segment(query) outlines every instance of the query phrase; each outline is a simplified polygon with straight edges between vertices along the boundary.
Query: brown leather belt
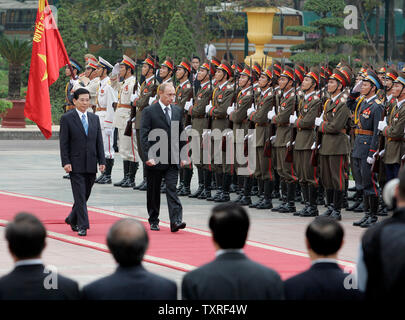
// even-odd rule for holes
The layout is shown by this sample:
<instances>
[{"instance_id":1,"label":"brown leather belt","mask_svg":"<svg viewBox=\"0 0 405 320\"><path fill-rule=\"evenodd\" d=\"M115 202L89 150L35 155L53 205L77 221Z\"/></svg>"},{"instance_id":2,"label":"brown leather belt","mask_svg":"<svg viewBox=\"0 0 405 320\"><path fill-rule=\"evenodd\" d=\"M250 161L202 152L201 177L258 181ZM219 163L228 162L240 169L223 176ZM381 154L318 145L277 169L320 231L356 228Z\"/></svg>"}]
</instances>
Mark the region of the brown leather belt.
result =
<instances>
[{"instance_id":1,"label":"brown leather belt","mask_svg":"<svg viewBox=\"0 0 405 320\"><path fill-rule=\"evenodd\" d=\"M373 131L369 130L357 129L354 130L355 135L367 135L372 136L374 134Z\"/></svg>"},{"instance_id":2,"label":"brown leather belt","mask_svg":"<svg viewBox=\"0 0 405 320\"><path fill-rule=\"evenodd\" d=\"M258 126L263 127L267 127L267 123L255 123L255 127L260 127Z\"/></svg>"},{"instance_id":3,"label":"brown leather belt","mask_svg":"<svg viewBox=\"0 0 405 320\"><path fill-rule=\"evenodd\" d=\"M223 117L215 117L212 119L217 120L224 120L227 118Z\"/></svg>"},{"instance_id":4,"label":"brown leather belt","mask_svg":"<svg viewBox=\"0 0 405 320\"><path fill-rule=\"evenodd\" d=\"M196 119L194 118L201 119L206 117L203 115L201 116L194 116L191 118Z\"/></svg>"},{"instance_id":5,"label":"brown leather belt","mask_svg":"<svg viewBox=\"0 0 405 320\"><path fill-rule=\"evenodd\" d=\"M248 123L250 121L248 119L244 119L243 121L242 119L242 123Z\"/></svg>"},{"instance_id":6,"label":"brown leather belt","mask_svg":"<svg viewBox=\"0 0 405 320\"><path fill-rule=\"evenodd\" d=\"M276 124L278 128L279 127L285 127L289 126L290 123L289 122L287 123L278 123Z\"/></svg>"},{"instance_id":7,"label":"brown leather belt","mask_svg":"<svg viewBox=\"0 0 405 320\"><path fill-rule=\"evenodd\" d=\"M313 130L314 128L315 127L310 127L308 128L298 128L298 131L307 130Z\"/></svg>"},{"instance_id":8,"label":"brown leather belt","mask_svg":"<svg viewBox=\"0 0 405 320\"><path fill-rule=\"evenodd\" d=\"M131 105L123 104L119 104L118 103L117 108L124 108L131 109L132 108Z\"/></svg>"},{"instance_id":9,"label":"brown leather belt","mask_svg":"<svg viewBox=\"0 0 405 320\"><path fill-rule=\"evenodd\" d=\"M388 141L405 141L405 138L392 138L388 137Z\"/></svg>"},{"instance_id":10,"label":"brown leather belt","mask_svg":"<svg viewBox=\"0 0 405 320\"><path fill-rule=\"evenodd\" d=\"M107 108L97 107L96 110L96 112L101 111L107 111Z\"/></svg>"}]
</instances>

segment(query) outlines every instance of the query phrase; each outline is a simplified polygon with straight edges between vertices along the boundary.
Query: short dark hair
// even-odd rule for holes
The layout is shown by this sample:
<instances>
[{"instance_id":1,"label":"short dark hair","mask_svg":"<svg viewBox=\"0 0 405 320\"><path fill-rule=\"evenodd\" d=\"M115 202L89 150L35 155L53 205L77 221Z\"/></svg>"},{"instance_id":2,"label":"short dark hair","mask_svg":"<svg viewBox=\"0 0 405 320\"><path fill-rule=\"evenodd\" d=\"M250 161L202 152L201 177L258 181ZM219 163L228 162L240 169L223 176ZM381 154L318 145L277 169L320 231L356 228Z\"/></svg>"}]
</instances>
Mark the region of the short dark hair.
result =
<instances>
[{"instance_id":1,"label":"short dark hair","mask_svg":"<svg viewBox=\"0 0 405 320\"><path fill-rule=\"evenodd\" d=\"M46 230L40 220L30 213L21 212L16 215L13 221L8 224L6 228L5 235L11 253L20 259L27 259L35 257L41 254L45 246Z\"/></svg>"},{"instance_id":2,"label":"short dark hair","mask_svg":"<svg viewBox=\"0 0 405 320\"><path fill-rule=\"evenodd\" d=\"M306 237L309 243L310 248L317 254L322 255L330 255L336 253L341 247L344 235L344 231L340 223L333 219L334 218L320 216L314 219L308 226L306 230Z\"/></svg>"},{"instance_id":3,"label":"short dark hair","mask_svg":"<svg viewBox=\"0 0 405 320\"><path fill-rule=\"evenodd\" d=\"M201 61L200 57L196 55L192 57L192 61L194 59L198 59L199 63Z\"/></svg>"},{"instance_id":4,"label":"short dark hair","mask_svg":"<svg viewBox=\"0 0 405 320\"><path fill-rule=\"evenodd\" d=\"M213 234L213 238L218 245L223 249L239 249L244 247L247 237L250 222L249 221L249 217L246 211L242 206L232 203L226 203L215 206L212 210L212 213L209 222L209 227Z\"/></svg>"},{"instance_id":5,"label":"short dark hair","mask_svg":"<svg viewBox=\"0 0 405 320\"><path fill-rule=\"evenodd\" d=\"M78 100L80 95L84 94L88 94L90 98L90 92L86 89L84 88L80 88L76 90L73 95L73 99Z\"/></svg>"},{"instance_id":6,"label":"short dark hair","mask_svg":"<svg viewBox=\"0 0 405 320\"><path fill-rule=\"evenodd\" d=\"M123 267L132 267L140 264L147 249L149 241L148 236L144 227L141 223L134 219L130 218L125 218L115 223L110 229L107 235L107 245L117 263Z\"/></svg>"}]
</instances>

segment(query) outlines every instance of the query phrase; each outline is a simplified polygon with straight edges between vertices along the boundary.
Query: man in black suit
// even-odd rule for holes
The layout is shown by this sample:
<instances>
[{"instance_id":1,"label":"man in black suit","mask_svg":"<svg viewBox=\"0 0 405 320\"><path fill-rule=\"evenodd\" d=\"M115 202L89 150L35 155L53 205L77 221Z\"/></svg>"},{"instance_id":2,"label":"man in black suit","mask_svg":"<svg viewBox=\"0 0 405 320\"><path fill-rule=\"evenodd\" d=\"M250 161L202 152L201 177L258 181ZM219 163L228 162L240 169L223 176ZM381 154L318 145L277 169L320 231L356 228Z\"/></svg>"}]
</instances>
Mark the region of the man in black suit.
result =
<instances>
[{"instance_id":1,"label":"man in black suit","mask_svg":"<svg viewBox=\"0 0 405 320\"><path fill-rule=\"evenodd\" d=\"M351 278L350 274L343 272L337 263L337 254L343 243L344 232L339 222L329 217L320 216L311 222L307 228L306 233L306 244L309 256L312 262L310 269L287 280L284 282L286 300L358 300L362 298L361 292L356 287Z\"/></svg>"},{"instance_id":2,"label":"man in black suit","mask_svg":"<svg viewBox=\"0 0 405 320\"><path fill-rule=\"evenodd\" d=\"M87 208L87 201L91 193L91 189L94 183L97 171L97 162L102 173L105 169L105 159L102 136L99 118L97 115L86 111L90 104L90 94L86 89L80 88L74 92L73 102L76 108L66 113L61 117L60 124L60 150L62 166L66 172L70 174L70 178L74 201L71 213L64 221L70 225L73 231L78 231L78 236L86 236L89 223Z\"/></svg>"},{"instance_id":3,"label":"man in black suit","mask_svg":"<svg viewBox=\"0 0 405 320\"><path fill-rule=\"evenodd\" d=\"M20 213L15 216L13 221L7 225L5 233L10 253L15 263L15 269L8 274L0 278L0 300L76 300L80 299L80 294L78 284L74 281L57 274L55 270L52 270L45 267L41 259L42 252L46 245L46 230L42 223L33 215L26 213Z\"/></svg>"},{"instance_id":4,"label":"man in black suit","mask_svg":"<svg viewBox=\"0 0 405 320\"><path fill-rule=\"evenodd\" d=\"M110 229L107 236L107 245L114 258L119 265L114 273L98 280L85 286L82 291L82 297L86 300L176 300L177 296L177 287L174 282L149 272L143 267L141 263L148 246L149 239L144 227L136 219L127 218L116 222Z\"/></svg>"},{"instance_id":5,"label":"man in black suit","mask_svg":"<svg viewBox=\"0 0 405 320\"><path fill-rule=\"evenodd\" d=\"M214 245L217 251L215 260L197 269L186 274L183 279L182 286L182 297L186 300L279 300L283 299L283 284L279 275L273 270L252 261L244 254L243 249L247 237L249 226L249 218L247 213L244 208L234 203L230 202L215 206L209 221L209 226L212 232L213 240Z\"/></svg>"},{"instance_id":6,"label":"man in black suit","mask_svg":"<svg viewBox=\"0 0 405 320\"><path fill-rule=\"evenodd\" d=\"M164 178L166 183L166 195L171 225L171 231L175 232L186 227L186 223L182 221L182 205L176 193L176 186L178 177L179 163L183 166L186 164L186 160L179 161L179 152L187 141L180 141L180 136L183 131L183 113L181 108L175 105L170 105L174 100L176 94L172 83L164 83L160 85L158 94L160 98L158 102L144 109L142 115L140 134L142 147L146 161L147 189L147 208L149 216L150 229L154 231L159 231L160 189L162 178Z\"/></svg>"}]
</instances>

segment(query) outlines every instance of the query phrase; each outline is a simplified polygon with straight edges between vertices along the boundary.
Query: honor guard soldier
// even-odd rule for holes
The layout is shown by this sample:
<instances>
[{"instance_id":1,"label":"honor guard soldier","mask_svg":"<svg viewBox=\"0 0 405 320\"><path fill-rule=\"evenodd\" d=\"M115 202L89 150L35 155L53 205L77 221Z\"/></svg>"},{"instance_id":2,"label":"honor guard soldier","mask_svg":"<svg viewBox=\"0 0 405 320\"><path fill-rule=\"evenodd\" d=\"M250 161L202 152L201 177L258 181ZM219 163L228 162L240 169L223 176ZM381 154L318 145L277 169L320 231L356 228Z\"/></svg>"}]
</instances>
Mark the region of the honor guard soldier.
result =
<instances>
[{"instance_id":1,"label":"honor guard soldier","mask_svg":"<svg viewBox=\"0 0 405 320\"><path fill-rule=\"evenodd\" d=\"M211 67L213 70L213 72L214 76L216 72L218 67L220 66L221 62L216 56L212 57L210 63L211 61ZM212 78L212 83L214 87L215 88L218 84L218 80L214 78L213 80Z\"/></svg>"},{"instance_id":2,"label":"honor guard soldier","mask_svg":"<svg viewBox=\"0 0 405 320\"><path fill-rule=\"evenodd\" d=\"M133 108L136 108L136 115L135 124L137 145L138 149L138 153L143 163L143 181L138 185L134 188L142 191L146 191L147 189L145 162L145 156L142 151L140 137L140 133L142 113L143 109L147 107L152 102L151 99L155 100L157 89L158 84L157 80L155 76L155 71L158 67L158 63L152 56L148 55L146 59L143 61L142 70L142 75L145 79L140 88L139 95L133 102Z\"/></svg>"},{"instance_id":3,"label":"honor guard soldier","mask_svg":"<svg viewBox=\"0 0 405 320\"><path fill-rule=\"evenodd\" d=\"M270 124L268 122L267 113L273 108L275 101L272 85L274 79L277 79L273 76L272 69L270 66L267 70L263 71L258 81L258 84L260 88L260 94L256 101L256 109L250 115L248 119L254 123L256 132L256 165L255 176L263 185L263 192L264 196L261 202L256 205L255 208L260 209L269 209L273 208L272 202L272 198L274 174L271 155L265 155L265 148L266 142L270 144ZM271 147L269 144L267 147Z\"/></svg>"},{"instance_id":4,"label":"honor guard soldier","mask_svg":"<svg viewBox=\"0 0 405 320\"><path fill-rule=\"evenodd\" d=\"M247 169L248 164L242 164L238 163L238 154L243 153L244 147L244 141L238 141L237 138L238 130L242 130L244 138L248 133L249 125L248 116L255 110L253 102L253 93L254 93L252 85L253 79L252 72L249 67L245 67L243 71L240 74L238 83L239 89L235 103L231 106L227 108L227 113L232 124L233 134L233 141L234 145L233 152L230 156L234 158L234 165L225 164L226 168L223 185L223 194L216 202L225 202L230 201L229 193L229 189L231 182L231 176L233 166L238 177L243 176L244 182L244 192L243 197L237 202L241 205L251 205L251 198L252 176L254 172L249 172L250 175L243 174L237 171L243 168ZM227 148L229 153L231 149Z\"/></svg>"},{"instance_id":5,"label":"honor guard soldier","mask_svg":"<svg viewBox=\"0 0 405 320\"><path fill-rule=\"evenodd\" d=\"M383 156L383 160L385 164L387 182L398 177L398 174L405 151L404 129L405 127L405 72L398 72L398 76L394 82L394 86L392 90L392 96L396 99L396 103L392 107L390 112L382 123L379 123L379 127L386 139L385 151Z\"/></svg>"},{"instance_id":6,"label":"honor guard soldier","mask_svg":"<svg viewBox=\"0 0 405 320\"><path fill-rule=\"evenodd\" d=\"M222 134L228 126L227 113L228 106L231 106L234 98L234 90L228 82L229 78L233 77L233 71L230 64L227 61L223 60L221 64L217 69L215 76L217 83L213 93L212 103L206 107L206 112L212 120L211 126L213 132L213 142L211 162L212 162L212 167L214 171L217 185L217 192L214 197L207 198L208 201L214 201L222 197L223 188L225 188L225 192L229 192L230 177L229 172L227 174L226 161L226 153L222 151ZM223 185L225 180L228 185Z\"/></svg>"},{"instance_id":7,"label":"honor guard soldier","mask_svg":"<svg viewBox=\"0 0 405 320\"><path fill-rule=\"evenodd\" d=\"M193 97L193 87L189 80L191 72L191 64L187 59L183 58L181 62L177 67L176 74L176 79L180 82L176 89L176 98L175 103L183 110L184 114L184 119L183 123L187 126L191 124L187 120L187 110L192 104L191 100ZM192 165L191 161L186 167L180 168L179 172L180 178L180 185L178 189L178 196L187 196L191 194L190 187L193 172ZM187 103L187 107L185 107Z\"/></svg>"},{"instance_id":8,"label":"honor guard soldier","mask_svg":"<svg viewBox=\"0 0 405 320\"><path fill-rule=\"evenodd\" d=\"M96 103L96 113L99 117L103 140L106 163L106 169L103 173L95 182L101 184L111 184L111 174L114 163L114 150L113 146L114 140L114 130L113 126L114 112L113 104L118 102L117 92L111 87L111 82L108 74L112 72L113 67L109 62L101 57L99 57L99 62L98 60L100 81Z\"/></svg>"},{"instance_id":9,"label":"honor guard soldier","mask_svg":"<svg viewBox=\"0 0 405 320\"><path fill-rule=\"evenodd\" d=\"M70 78L65 87L65 99L64 112L66 112L72 109L74 109L73 99L73 95L74 91L73 89L76 82L78 78L78 73L82 70L82 66L75 60L72 58L70 58L70 64L72 68L73 72L72 76L71 69L67 66L66 65L65 71L65 75Z\"/></svg>"},{"instance_id":10,"label":"honor guard soldier","mask_svg":"<svg viewBox=\"0 0 405 320\"><path fill-rule=\"evenodd\" d=\"M85 68L84 72L79 75L79 80L85 85L83 86L87 86L90 81L89 74L91 71L91 69L89 69ZM97 60L97 58L93 55L89 53L84 55L85 63L85 65L86 67L91 59L94 62L98 61Z\"/></svg>"},{"instance_id":11,"label":"honor guard soldier","mask_svg":"<svg viewBox=\"0 0 405 320\"><path fill-rule=\"evenodd\" d=\"M137 147L134 135L128 136L124 134L129 121L133 121L131 114L131 98L134 93L134 88L136 88L136 80L133 74L135 69L135 63L132 59L125 55L124 55L120 65L120 72L119 77L124 80L120 84L118 92L118 103L115 112L113 122L113 126L118 129L118 134L119 152L123 161L124 178L113 185L116 186L127 188L134 186L135 176L138 169L139 165L136 153L137 151Z\"/></svg>"},{"instance_id":12,"label":"honor guard soldier","mask_svg":"<svg viewBox=\"0 0 405 320\"><path fill-rule=\"evenodd\" d=\"M320 76L317 68L312 68L310 72L306 73L301 85L301 89L303 93L298 105L297 116L291 116L290 121L297 130L294 147L294 164L304 198L305 205L303 209L296 213L303 217L309 217L318 216L317 202L319 186L317 168L310 165L312 152L311 148L315 140L315 118L320 115L321 106L321 102L319 97L316 93L319 87L319 80Z\"/></svg>"},{"instance_id":13,"label":"honor guard soldier","mask_svg":"<svg viewBox=\"0 0 405 320\"><path fill-rule=\"evenodd\" d=\"M291 212L296 212L295 202L296 184L297 178L294 171L293 163L288 163L285 161L287 148L286 146L291 138L291 131L289 125L289 118L294 113L296 101L294 90L294 70L287 65L280 76L279 83L280 88L282 91L282 95L276 107L277 111L274 108L268 112L268 119L277 126L277 133L275 138L274 147L276 154L276 169L281 179L282 195L283 197L281 205L272 209L275 212L282 212L286 213Z\"/></svg>"},{"instance_id":14,"label":"honor guard soldier","mask_svg":"<svg viewBox=\"0 0 405 320\"><path fill-rule=\"evenodd\" d=\"M97 93L99 88L100 78L98 72L99 66L97 60L92 58L87 59L87 64L85 68L86 72L85 73L87 79L89 79L88 83L85 86L79 79L75 81L74 88L73 86L73 91L75 91L79 88L84 88L89 91L90 95L90 105L87 111L90 112L95 112L96 107Z\"/></svg>"},{"instance_id":15,"label":"honor guard soldier","mask_svg":"<svg viewBox=\"0 0 405 320\"><path fill-rule=\"evenodd\" d=\"M380 101L377 96L377 91L381 89L382 85L376 73L370 69L367 72L367 77L362 81L361 94L364 98L360 106L355 112L354 118L355 126L355 141L352 155L353 165L353 174L357 184L361 185L363 192L363 197L365 216L360 220L352 224L356 226L368 227L377 221L377 215L379 200L378 195L377 183L375 175L371 170L372 166L375 161L375 155L378 149L378 124L381 119L383 108Z\"/></svg>"},{"instance_id":16,"label":"honor guard soldier","mask_svg":"<svg viewBox=\"0 0 405 320\"><path fill-rule=\"evenodd\" d=\"M189 196L191 198L206 199L207 197L211 197L211 172L208 164L204 163L204 146L207 142L203 137L204 130L208 130L208 119L205 115L205 108L209 104L212 97L212 84L210 81L210 66L208 60L199 67L196 79L200 82L200 88L195 96L193 105L189 108L188 113L191 117L192 124L192 128L198 132L199 136L199 141L203 147L200 151L200 160L195 162L198 172L198 181L199 185L197 191ZM194 143L192 148L195 148ZM206 147L205 152L208 150Z\"/></svg>"},{"instance_id":17,"label":"honor guard soldier","mask_svg":"<svg viewBox=\"0 0 405 320\"><path fill-rule=\"evenodd\" d=\"M322 140L319 151L320 159L320 174L322 182L326 191L328 210L321 215L328 216L341 221L341 210L343 199L343 195L345 188L345 168L349 151L348 137L346 133L346 128L350 122L351 114L346 104L346 100L343 96L344 89L351 81L351 75L345 72L335 69L333 73L329 78L327 87L330 98L327 99L323 107L323 112L321 116L315 119L315 125L319 127L318 132L322 134Z\"/></svg>"}]
</instances>

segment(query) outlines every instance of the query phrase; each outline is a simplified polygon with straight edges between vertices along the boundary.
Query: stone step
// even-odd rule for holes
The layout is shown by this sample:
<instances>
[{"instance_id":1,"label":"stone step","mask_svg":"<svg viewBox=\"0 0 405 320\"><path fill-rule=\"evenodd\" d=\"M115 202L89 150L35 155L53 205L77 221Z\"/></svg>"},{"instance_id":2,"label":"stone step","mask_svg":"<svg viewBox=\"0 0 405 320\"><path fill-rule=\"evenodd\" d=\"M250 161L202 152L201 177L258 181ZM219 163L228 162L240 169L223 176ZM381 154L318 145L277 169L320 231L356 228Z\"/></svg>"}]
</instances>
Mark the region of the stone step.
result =
<instances>
[{"instance_id":1,"label":"stone step","mask_svg":"<svg viewBox=\"0 0 405 320\"><path fill-rule=\"evenodd\" d=\"M26 128L6 128L0 127L0 140L46 140L42 133L36 125L27 125ZM59 125L54 125L56 126L52 126L52 136L50 140L59 140Z\"/></svg>"}]
</instances>

